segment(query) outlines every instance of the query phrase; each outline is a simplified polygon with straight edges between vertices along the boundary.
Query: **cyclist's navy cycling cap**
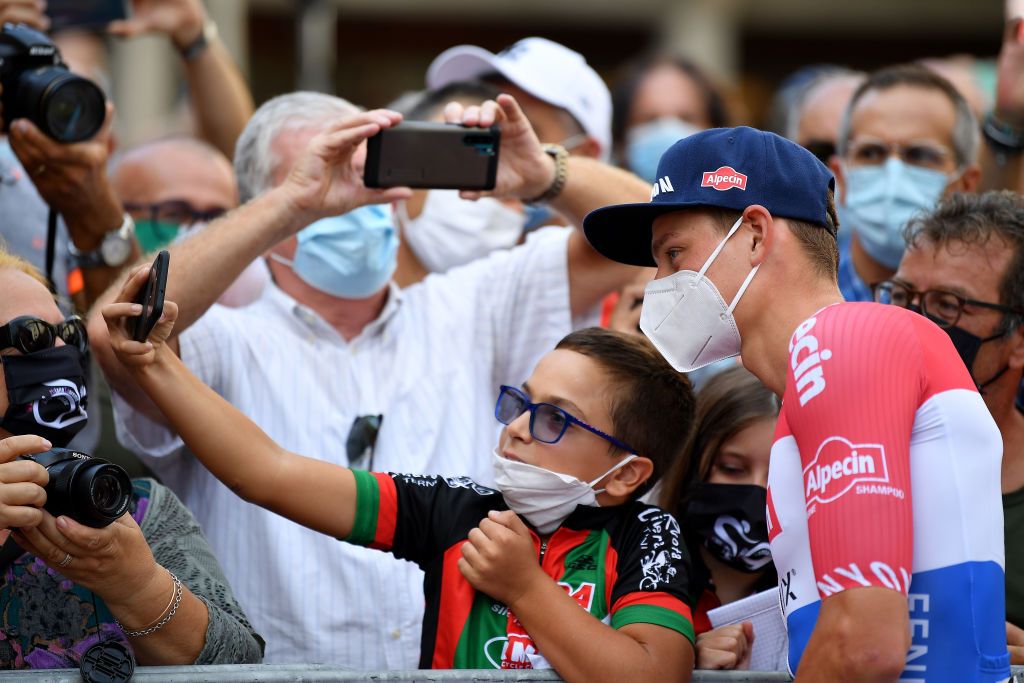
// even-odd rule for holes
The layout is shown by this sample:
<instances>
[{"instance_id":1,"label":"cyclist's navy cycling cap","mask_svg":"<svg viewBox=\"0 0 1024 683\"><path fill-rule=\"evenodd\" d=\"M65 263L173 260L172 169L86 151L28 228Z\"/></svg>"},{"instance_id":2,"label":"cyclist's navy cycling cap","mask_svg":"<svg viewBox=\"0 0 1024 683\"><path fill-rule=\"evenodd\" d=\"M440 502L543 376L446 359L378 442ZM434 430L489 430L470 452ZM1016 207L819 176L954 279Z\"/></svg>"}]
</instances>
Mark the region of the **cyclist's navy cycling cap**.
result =
<instances>
[{"instance_id":1,"label":"cyclist's navy cycling cap","mask_svg":"<svg viewBox=\"0 0 1024 683\"><path fill-rule=\"evenodd\" d=\"M651 251L652 223L658 216L688 207L705 206L742 211L754 204L762 205L773 215L821 225L835 236L836 226L827 218L827 194L834 186L834 176L814 155L799 145L775 134L745 127L706 130L677 141L661 156L650 202L607 206L591 212L584 220L584 232L591 245L607 258L630 265L655 266Z\"/></svg>"}]
</instances>

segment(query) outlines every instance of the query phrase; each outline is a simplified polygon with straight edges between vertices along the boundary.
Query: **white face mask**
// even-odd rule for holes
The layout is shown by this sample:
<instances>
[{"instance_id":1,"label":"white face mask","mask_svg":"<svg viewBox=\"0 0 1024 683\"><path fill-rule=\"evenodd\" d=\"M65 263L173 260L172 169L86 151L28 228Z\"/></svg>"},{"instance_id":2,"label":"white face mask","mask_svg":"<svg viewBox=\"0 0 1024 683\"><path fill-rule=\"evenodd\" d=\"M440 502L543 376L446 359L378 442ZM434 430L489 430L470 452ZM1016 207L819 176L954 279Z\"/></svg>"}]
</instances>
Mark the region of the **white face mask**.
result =
<instances>
[{"instance_id":1,"label":"white face mask","mask_svg":"<svg viewBox=\"0 0 1024 683\"><path fill-rule=\"evenodd\" d=\"M396 203L396 215L402 230L402 237L428 271L441 273L485 256L494 250L510 248L518 242L525 225L524 215L493 198L482 198L476 201L460 199L457 190L429 190L421 212L415 219L409 216L405 200Z\"/></svg>"},{"instance_id":2,"label":"white face mask","mask_svg":"<svg viewBox=\"0 0 1024 683\"><path fill-rule=\"evenodd\" d=\"M633 453L590 482L584 482L570 475L556 472L503 457L496 448L493 455L493 463L496 485L510 509L530 522L540 534L552 533L573 511L577 505L598 506L596 495L605 489L595 490L592 486L637 457Z\"/></svg>"},{"instance_id":3,"label":"white face mask","mask_svg":"<svg viewBox=\"0 0 1024 683\"><path fill-rule=\"evenodd\" d=\"M647 284L640 319L640 328L664 357L679 372L690 372L721 360L738 355L741 348L741 339L732 313L759 268L755 266L747 276L731 303L727 305L714 284L705 274L724 247L729 238L737 231L742 222L742 216L734 224L703 265L699 272L684 270Z\"/></svg>"}]
</instances>

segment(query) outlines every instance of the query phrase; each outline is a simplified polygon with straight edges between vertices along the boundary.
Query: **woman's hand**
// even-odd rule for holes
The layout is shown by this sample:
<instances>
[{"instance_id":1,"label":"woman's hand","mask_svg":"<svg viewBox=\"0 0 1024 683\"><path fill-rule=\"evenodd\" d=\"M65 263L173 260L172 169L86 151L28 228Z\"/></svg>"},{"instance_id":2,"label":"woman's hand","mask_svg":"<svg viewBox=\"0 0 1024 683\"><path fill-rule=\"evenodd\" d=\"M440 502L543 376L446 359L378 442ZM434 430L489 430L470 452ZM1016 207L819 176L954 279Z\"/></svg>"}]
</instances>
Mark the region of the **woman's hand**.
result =
<instances>
[{"instance_id":1,"label":"woman's hand","mask_svg":"<svg viewBox=\"0 0 1024 683\"><path fill-rule=\"evenodd\" d=\"M64 515L56 518L44 511L42 522L33 528L22 528L14 532L15 540L26 550L40 558L49 566L67 578L95 592L114 610L152 592L157 582L168 583L169 578L156 562L141 530L128 512L107 527L97 529L80 524ZM160 604L146 611L158 614L166 605Z\"/></svg>"},{"instance_id":2,"label":"woman's hand","mask_svg":"<svg viewBox=\"0 0 1024 683\"><path fill-rule=\"evenodd\" d=\"M0 505L0 529L4 530L0 543L6 540L7 530L13 527L30 528L42 523L44 512L40 509L46 502L45 486L48 482L48 474L45 468L37 463L18 459L20 456L40 453L50 450L52 446L49 441L41 437L29 435L19 435L0 440Z\"/></svg>"},{"instance_id":3,"label":"woman's hand","mask_svg":"<svg viewBox=\"0 0 1024 683\"><path fill-rule=\"evenodd\" d=\"M177 305L173 302L165 300L163 306L163 314L144 342L134 341L129 331L129 322L142 314L142 305L133 302L149 277L150 265L146 264L137 267L126 280L114 303L103 306L102 313L108 329L111 348L121 363L131 369L141 369L156 362L158 353L167 348L166 342L173 328L178 312Z\"/></svg>"}]
</instances>

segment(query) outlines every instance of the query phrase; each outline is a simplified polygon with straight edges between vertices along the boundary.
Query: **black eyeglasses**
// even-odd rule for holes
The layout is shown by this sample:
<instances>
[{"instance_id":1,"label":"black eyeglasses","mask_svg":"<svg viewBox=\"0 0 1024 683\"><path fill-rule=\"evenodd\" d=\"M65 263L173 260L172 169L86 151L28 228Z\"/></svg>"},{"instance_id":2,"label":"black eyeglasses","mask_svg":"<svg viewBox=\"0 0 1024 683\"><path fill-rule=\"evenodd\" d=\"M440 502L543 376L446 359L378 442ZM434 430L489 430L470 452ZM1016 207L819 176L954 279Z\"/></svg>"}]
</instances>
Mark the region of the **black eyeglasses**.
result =
<instances>
[{"instance_id":1,"label":"black eyeglasses","mask_svg":"<svg viewBox=\"0 0 1024 683\"><path fill-rule=\"evenodd\" d=\"M372 470L375 446L384 415L366 415L355 418L346 441L346 451L350 468Z\"/></svg>"},{"instance_id":2,"label":"black eyeglasses","mask_svg":"<svg viewBox=\"0 0 1024 683\"><path fill-rule=\"evenodd\" d=\"M220 217L226 213L228 209L219 207L204 211L196 209L188 202L184 200L168 200L163 202L149 204L135 203L124 203L125 210L136 220L149 220L155 223L165 223L179 226L212 221Z\"/></svg>"},{"instance_id":3,"label":"black eyeglasses","mask_svg":"<svg viewBox=\"0 0 1024 683\"><path fill-rule=\"evenodd\" d=\"M84 322L79 316L73 315L60 323L53 325L43 320L28 316L17 317L0 327L0 350L14 348L24 354L28 354L52 348L58 337L67 345L76 347L84 354L88 348L88 338Z\"/></svg>"},{"instance_id":4,"label":"black eyeglasses","mask_svg":"<svg viewBox=\"0 0 1024 683\"><path fill-rule=\"evenodd\" d=\"M836 147L833 142L820 140L812 140L802 145L824 164L827 166L831 157L836 154Z\"/></svg>"},{"instance_id":5,"label":"black eyeglasses","mask_svg":"<svg viewBox=\"0 0 1024 683\"><path fill-rule=\"evenodd\" d=\"M530 412L529 430L532 436L539 441L550 444L558 442L570 426L575 424L604 439L621 449L631 453L636 453L629 445L573 416L562 408L548 403L532 403L523 392L513 387L502 385L495 407L495 418L503 424L508 425L526 412Z\"/></svg>"},{"instance_id":6,"label":"black eyeglasses","mask_svg":"<svg viewBox=\"0 0 1024 683\"><path fill-rule=\"evenodd\" d=\"M964 306L969 305L1015 315L1024 315L1024 310L1003 305L966 298L951 292L939 290L918 291L902 283L890 279L873 285L874 300L879 303L895 305L906 308L912 307L914 300L919 301L921 312L933 316L942 327L951 327L956 325L963 313Z\"/></svg>"}]
</instances>

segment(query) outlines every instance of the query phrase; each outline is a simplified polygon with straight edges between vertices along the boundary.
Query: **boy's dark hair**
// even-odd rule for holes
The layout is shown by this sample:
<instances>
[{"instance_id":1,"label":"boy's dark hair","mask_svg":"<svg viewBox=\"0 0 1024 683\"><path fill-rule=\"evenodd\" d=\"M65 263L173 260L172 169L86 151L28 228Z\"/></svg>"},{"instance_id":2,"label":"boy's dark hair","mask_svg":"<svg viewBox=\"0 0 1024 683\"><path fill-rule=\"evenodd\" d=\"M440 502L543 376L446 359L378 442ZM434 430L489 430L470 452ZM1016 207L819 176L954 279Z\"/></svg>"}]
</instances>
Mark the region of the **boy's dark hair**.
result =
<instances>
[{"instance_id":1,"label":"boy's dark hair","mask_svg":"<svg viewBox=\"0 0 1024 683\"><path fill-rule=\"evenodd\" d=\"M613 435L635 449L639 455L650 459L654 466L650 479L634 493L634 497L640 495L662 476L682 454L693 423L696 403L690 382L685 374L675 371L647 339L640 336L593 327L575 331L561 340L555 348L574 351L594 360L606 371L613 385L610 395Z\"/></svg>"}]
</instances>

